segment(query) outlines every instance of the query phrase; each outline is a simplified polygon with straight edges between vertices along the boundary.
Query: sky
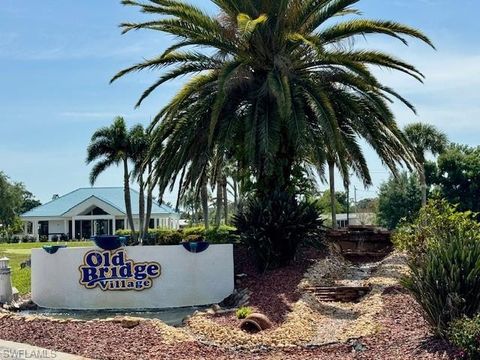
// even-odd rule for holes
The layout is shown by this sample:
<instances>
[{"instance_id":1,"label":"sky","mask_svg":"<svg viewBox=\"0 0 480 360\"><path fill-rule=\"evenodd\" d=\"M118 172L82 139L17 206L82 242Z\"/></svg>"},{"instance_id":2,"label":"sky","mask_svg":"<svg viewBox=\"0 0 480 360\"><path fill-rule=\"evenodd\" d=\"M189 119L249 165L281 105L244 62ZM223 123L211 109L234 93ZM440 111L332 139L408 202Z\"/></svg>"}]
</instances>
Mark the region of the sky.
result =
<instances>
[{"instance_id":1,"label":"sky","mask_svg":"<svg viewBox=\"0 0 480 360\"><path fill-rule=\"evenodd\" d=\"M139 109L134 109L134 104L144 89L158 77L159 73L147 72L130 75L110 85L109 80L116 72L134 63L159 54L172 42L172 38L157 32L132 32L122 36L118 25L123 22L147 19L134 8L122 6L119 0L42 0L0 0L0 169L15 181L21 182L43 202L50 200L53 194L65 194L77 188L89 186L88 175L91 167L85 164L86 150L92 133L100 127L109 125L116 116L124 116L129 126L139 123L147 125L151 119L182 85L182 79L164 85L146 100ZM380 80L396 89L416 105L418 116L396 103L393 107L399 125L420 121L434 124L448 135L451 141L475 146L479 144L480 124L480 46L478 39L480 28L477 15L480 10L480 2L476 0L453 1L449 0L361 0L357 5L365 17L398 21L420 29L431 38L437 47L437 51L413 40L408 48L393 39L378 36L359 41L358 46L386 50L417 66L427 76L424 84L388 71L377 71ZM371 150L365 149L375 185L365 190L356 178L351 185L357 188L357 198L374 197L380 184L390 175ZM122 186L122 169L112 168L99 177L96 186ZM208 11L215 11L209 0L189 0ZM175 194L167 194L164 200L173 202Z\"/></svg>"}]
</instances>

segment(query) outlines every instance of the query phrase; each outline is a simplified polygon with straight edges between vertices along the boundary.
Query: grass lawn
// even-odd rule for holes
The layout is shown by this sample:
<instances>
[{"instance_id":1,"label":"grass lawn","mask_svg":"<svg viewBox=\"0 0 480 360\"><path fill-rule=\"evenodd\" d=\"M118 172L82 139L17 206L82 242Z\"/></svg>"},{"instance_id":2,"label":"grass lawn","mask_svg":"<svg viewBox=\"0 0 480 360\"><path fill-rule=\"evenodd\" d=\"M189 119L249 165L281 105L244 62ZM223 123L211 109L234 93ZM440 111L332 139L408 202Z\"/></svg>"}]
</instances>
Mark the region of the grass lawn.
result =
<instances>
[{"instance_id":1,"label":"grass lawn","mask_svg":"<svg viewBox=\"0 0 480 360\"><path fill-rule=\"evenodd\" d=\"M0 258L7 257L10 259L10 266L12 270L12 278L13 286L17 288L21 295L30 292L30 286L31 270L28 266L21 270L20 264L25 261L30 257L32 248L39 248L45 245L51 245L57 243L26 243L12 244L2 243L0 246ZM69 247L85 247L94 245L89 241L84 241L80 242L70 242L64 243ZM59 244L63 244L61 241Z\"/></svg>"}]
</instances>

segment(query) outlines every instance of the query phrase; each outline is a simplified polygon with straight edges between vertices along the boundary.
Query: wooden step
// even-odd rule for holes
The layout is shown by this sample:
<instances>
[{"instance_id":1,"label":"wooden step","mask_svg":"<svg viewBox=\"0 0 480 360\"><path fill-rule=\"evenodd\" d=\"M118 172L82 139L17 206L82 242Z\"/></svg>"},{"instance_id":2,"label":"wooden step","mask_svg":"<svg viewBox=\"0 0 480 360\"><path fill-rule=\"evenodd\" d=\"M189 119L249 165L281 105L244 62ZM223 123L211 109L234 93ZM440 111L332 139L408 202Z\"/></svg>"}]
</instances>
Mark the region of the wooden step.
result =
<instances>
[{"instance_id":1,"label":"wooden step","mask_svg":"<svg viewBox=\"0 0 480 360\"><path fill-rule=\"evenodd\" d=\"M358 287L338 286L336 287L311 287L305 288L305 290L314 294L318 300L322 301L331 302L335 301L338 302L353 302L357 301L362 297L369 293L371 289L370 287Z\"/></svg>"}]
</instances>

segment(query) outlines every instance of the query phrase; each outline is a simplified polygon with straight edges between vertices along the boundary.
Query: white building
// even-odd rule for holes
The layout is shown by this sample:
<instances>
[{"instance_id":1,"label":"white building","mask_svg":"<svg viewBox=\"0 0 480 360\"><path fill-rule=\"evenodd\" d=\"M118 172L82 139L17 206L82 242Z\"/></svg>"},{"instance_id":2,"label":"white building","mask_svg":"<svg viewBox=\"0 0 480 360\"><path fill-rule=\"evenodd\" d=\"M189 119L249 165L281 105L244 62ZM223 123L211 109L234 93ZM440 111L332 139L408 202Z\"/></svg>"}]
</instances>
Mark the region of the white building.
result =
<instances>
[{"instance_id":1,"label":"white building","mask_svg":"<svg viewBox=\"0 0 480 360\"><path fill-rule=\"evenodd\" d=\"M376 225L376 214L372 213L352 213L348 214L337 214L336 216L337 228L345 228L349 226L371 226ZM331 221L331 215L322 215L322 219Z\"/></svg>"},{"instance_id":2,"label":"white building","mask_svg":"<svg viewBox=\"0 0 480 360\"><path fill-rule=\"evenodd\" d=\"M113 234L120 229L128 229L128 223L124 198L124 189L120 187L110 188L81 188L57 198L22 215L21 218L24 223L24 235L32 235L38 240L40 236L48 236L50 240L55 236L65 235L70 239L87 239L94 235ZM168 206L153 203L150 224L150 228L160 227L178 229L179 225L180 214L176 212ZM139 193L131 188L131 200L135 229L138 230L139 222Z\"/></svg>"}]
</instances>

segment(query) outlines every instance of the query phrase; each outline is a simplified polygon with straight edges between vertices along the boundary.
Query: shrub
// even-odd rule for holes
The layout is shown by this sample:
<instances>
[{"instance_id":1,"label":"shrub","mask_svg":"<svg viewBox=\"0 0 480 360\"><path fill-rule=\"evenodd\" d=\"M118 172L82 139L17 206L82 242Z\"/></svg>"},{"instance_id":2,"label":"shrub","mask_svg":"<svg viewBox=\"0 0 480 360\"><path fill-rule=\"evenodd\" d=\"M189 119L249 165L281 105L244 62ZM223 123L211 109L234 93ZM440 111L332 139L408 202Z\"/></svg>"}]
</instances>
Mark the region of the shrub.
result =
<instances>
[{"instance_id":1,"label":"shrub","mask_svg":"<svg viewBox=\"0 0 480 360\"><path fill-rule=\"evenodd\" d=\"M180 231L171 229L167 229L159 228L148 232L155 236L155 245L178 245L182 240L182 235Z\"/></svg>"},{"instance_id":2,"label":"shrub","mask_svg":"<svg viewBox=\"0 0 480 360\"><path fill-rule=\"evenodd\" d=\"M480 315L477 314L475 317L471 318L466 317L453 321L450 326L448 333L448 338L451 343L459 349L463 358L470 359L480 359Z\"/></svg>"},{"instance_id":3,"label":"shrub","mask_svg":"<svg viewBox=\"0 0 480 360\"><path fill-rule=\"evenodd\" d=\"M309 202L298 202L291 194L275 191L267 198L256 197L251 199L245 208L240 211L234 218L234 223L239 231L241 240L255 256L257 267L262 271L287 265L294 259L298 246L312 236L319 236L323 223L315 206Z\"/></svg>"},{"instance_id":4,"label":"shrub","mask_svg":"<svg viewBox=\"0 0 480 360\"><path fill-rule=\"evenodd\" d=\"M149 229L148 233L143 242L144 245L176 245L183 241L192 241L196 240L198 241L202 239L210 243L215 244L233 243L237 242L239 238L236 234L236 228L224 225L217 228L213 227L207 230L202 226L191 227L179 230L162 228L153 229ZM118 230L115 235L124 236L131 236L131 230Z\"/></svg>"},{"instance_id":5,"label":"shrub","mask_svg":"<svg viewBox=\"0 0 480 360\"><path fill-rule=\"evenodd\" d=\"M35 238L31 235L24 235L22 238L22 242L26 243L30 242L34 242L35 240Z\"/></svg>"},{"instance_id":6,"label":"shrub","mask_svg":"<svg viewBox=\"0 0 480 360\"><path fill-rule=\"evenodd\" d=\"M184 237L183 241L186 242L203 242L204 240L203 236L199 235L192 234L194 235L189 235L185 237Z\"/></svg>"},{"instance_id":7,"label":"shrub","mask_svg":"<svg viewBox=\"0 0 480 360\"><path fill-rule=\"evenodd\" d=\"M205 238L209 243L214 244L218 244L237 243L240 239L237 233L237 229L235 227L224 225L220 225L222 226L209 228L205 233Z\"/></svg>"},{"instance_id":8,"label":"shrub","mask_svg":"<svg viewBox=\"0 0 480 360\"><path fill-rule=\"evenodd\" d=\"M458 224L458 228L442 233L435 234L426 247L424 254L420 257L412 257L408 263L412 273L403 281L406 288L410 290L424 311L425 317L438 335L445 336L445 332L450 322L463 316L473 317L480 309L480 242L477 234L473 234L462 224Z\"/></svg>"},{"instance_id":9,"label":"shrub","mask_svg":"<svg viewBox=\"0 0 480 360\"><path fill-rule=\"evenodd\" d=\"M42 242L48 242L48 236L44 235L40 235L42 236L39 236L39 241Z\"/></svg>"},{"instance_id":10,"label":"shrub","mask_svg":"<svg viewBox=\"0 0 480 360\"><path fill-rule=\"evenodd\" d=\"M236 315L238 319L244 319L251 314L252 314L253 310L249 307L241 307L236 311Z\"/></svg>"},{"instance_id":11,"label":"shrub","mask_svg":"<svg viewBox=\"0 0 480 360\"><path fill-rule=\"evenodd\" d=\"M475 219L475 214L468 212L458 212L456 207L444 200L436 200L430 202L421 210L417 219L411 223L405 223L395 232L392 240L396 248L402 251L406 251L410 258L420 260L425 254L429 248L442 245L443 239L443 234L451 233L459 229L463 231L468 237L477 238L480 242L480 224Z\"/></svg>"},{"instance_id":12,"label":"shrub","mask_svg":"<svg viewBox=\"0 0 480 360\"><path fill-rule=\"evenodd\" d=\"M203 236L203 238L206 234L205 227L203 226L195 226L193 227L184 228L183 230L183 233L185 238L191 235Z\"/></svg>"}]
</instances>

